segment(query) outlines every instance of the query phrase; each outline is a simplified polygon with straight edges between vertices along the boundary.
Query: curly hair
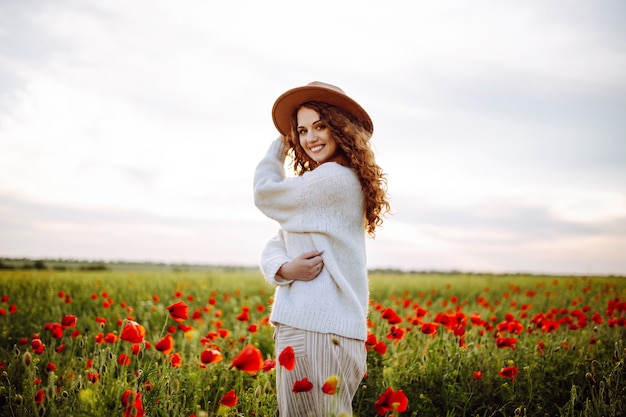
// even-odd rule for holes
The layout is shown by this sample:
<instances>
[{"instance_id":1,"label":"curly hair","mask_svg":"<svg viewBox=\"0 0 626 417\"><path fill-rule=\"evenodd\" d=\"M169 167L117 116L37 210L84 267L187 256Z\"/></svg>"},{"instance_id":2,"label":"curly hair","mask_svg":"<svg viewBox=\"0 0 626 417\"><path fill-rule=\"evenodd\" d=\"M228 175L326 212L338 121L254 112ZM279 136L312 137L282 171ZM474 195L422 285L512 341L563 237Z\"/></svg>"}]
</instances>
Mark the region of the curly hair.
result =
<instances>
[{"instance_id":1,"label":"curly hair","mask_svg":"<svg viewBox=\"0 0 626 417\"><path fill-rule=\"evenodd\" d=\"M288 145L288 154L292 159L293 168L295 175L301 175L316 168L317 163L308 156L300 144L299 136L297 132L297 113L303 106L319 113L320 120L327 124L341 152L346 156L351 168L356 171L364 194L365 206L365 229L371 237L375 236L376 227L381 226L383 222L383 216L390 211L390 206L387 196L387 176L376 162L370 143L371 134L360 121L351 114L336 106L323 102L311 101L302 104L294 109L291 120L291 126L290 131L286 138Z\"/></svg>"}]
</instances>

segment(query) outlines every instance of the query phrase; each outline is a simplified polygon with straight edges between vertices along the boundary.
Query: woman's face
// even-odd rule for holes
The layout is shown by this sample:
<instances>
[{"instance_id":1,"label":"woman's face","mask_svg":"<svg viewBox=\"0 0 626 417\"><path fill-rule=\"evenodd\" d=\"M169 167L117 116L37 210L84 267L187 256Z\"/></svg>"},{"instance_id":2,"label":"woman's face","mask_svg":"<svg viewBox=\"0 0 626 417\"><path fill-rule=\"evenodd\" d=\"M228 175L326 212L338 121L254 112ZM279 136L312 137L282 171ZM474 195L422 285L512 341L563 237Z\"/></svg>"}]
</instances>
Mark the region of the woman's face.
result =
<instances>
[{"instance_id":1,"label":"woman's face","mask_svg":"<svg viewBox=\"0 0 626 417\"><path fill-rule=\"evenodd\" d=\"M318 164L322 164L326 162L333 162L344 163L346 158L341 152L335 140L332 136L330 128L324 122L320 120L319 114L314 110L302 106L297 113L297 131L300 145L308 156Z\"/></svg>"}]
</instances>

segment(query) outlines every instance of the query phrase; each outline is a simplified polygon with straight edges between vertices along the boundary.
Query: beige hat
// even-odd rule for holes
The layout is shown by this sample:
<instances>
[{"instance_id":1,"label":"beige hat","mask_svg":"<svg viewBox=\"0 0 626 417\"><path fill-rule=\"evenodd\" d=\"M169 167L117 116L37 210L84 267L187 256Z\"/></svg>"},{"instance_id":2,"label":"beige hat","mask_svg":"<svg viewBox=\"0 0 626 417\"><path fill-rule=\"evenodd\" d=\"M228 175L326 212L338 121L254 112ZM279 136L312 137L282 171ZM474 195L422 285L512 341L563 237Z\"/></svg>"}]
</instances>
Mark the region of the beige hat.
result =
<instances>
[{"instance_id":1,"label":"beige hat","mask_svg":"<svg viewBox=\"0 0 626 417\"><path fill-rule=\"evenodd\" d=\"M314 81L305 86L299 87L289 90L281 95L275 102L272 111L272 115L275 126L282 135L286 136L290 129L291 118L295 108L303 103L311 101L318 101L328 103L339 107L355 116L363 125L366 130L371 133L373 132L373 123L367 112L355 101L346 95L341 88L326 83Z\"/></svg>"}]
</instances>

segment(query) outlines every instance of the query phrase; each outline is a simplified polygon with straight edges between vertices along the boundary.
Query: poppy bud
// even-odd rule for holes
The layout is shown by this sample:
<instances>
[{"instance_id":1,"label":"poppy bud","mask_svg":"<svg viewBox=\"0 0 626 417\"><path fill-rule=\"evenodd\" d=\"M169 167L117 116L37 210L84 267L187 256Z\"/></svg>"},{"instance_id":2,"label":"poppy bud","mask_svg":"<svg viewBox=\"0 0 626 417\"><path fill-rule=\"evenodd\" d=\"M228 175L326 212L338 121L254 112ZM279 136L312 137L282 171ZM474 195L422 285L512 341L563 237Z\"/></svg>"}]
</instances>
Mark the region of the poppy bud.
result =
<instances>
[{"instance_id":1,"label":"poppy bud","mask_svg":"<svg viewBox=\"0 0 626 417\"><path fill-rule=\"evenodd\" d=\"M32 361L32 357L30 353L29 352L25 352L22 358L22 360L25 366L28 367L31 365Z\"/></svg>"}]
</instances>

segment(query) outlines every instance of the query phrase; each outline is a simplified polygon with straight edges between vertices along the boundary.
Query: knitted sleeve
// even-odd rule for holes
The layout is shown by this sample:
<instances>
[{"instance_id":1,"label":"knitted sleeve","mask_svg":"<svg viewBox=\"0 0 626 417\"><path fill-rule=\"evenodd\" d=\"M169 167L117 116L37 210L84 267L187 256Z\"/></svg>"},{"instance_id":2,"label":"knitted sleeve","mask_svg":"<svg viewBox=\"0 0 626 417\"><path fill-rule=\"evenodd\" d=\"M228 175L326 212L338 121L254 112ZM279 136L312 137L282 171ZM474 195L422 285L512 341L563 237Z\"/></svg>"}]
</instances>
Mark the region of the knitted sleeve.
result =
<instances>
[{"instance_id":1,"label":"knitted sleeve","mask_svg":"<svg viewBox=\"0 0 626 417\"><path fill-rule=\"evenodd\" d=\"M294 280L286 280L276 281L276 274L282 265L291 260L287 255L287 252L283 236L283 230L281 229L274 238L270 239L263 250L261 256L261 269L266 280L271 284L277 286L287 285L291 284Z\"/></svg>"},{"instance_id":2,"label":"knitted sleeve","mask_svg":"<svg viewBox=\"0 0 626 417\"><path fill-rule=\"evenodd\" d=\"M278 138L270 146L265 156L257 166L254 177L254 201L256 206L267 216L277 221L282 224L298 212L299 203L298 198L298 190L291 180L286 177L284 165L285 157L285 146Z\"/></svg>"},{"instance_id":3,"label":"knitted sleeve","mask_svg":"<svg viewBox=\"0 0 626 417\"><path fill-rule=\"evenodd\" d=\"M276 140L271 145L266 155L257 166L254 179L254 201L256 206L267 216L277 221L286 232L327 232L329 227L333 227L333 220L340 223L341 217L341 211L359 209L362 203L362 198L358 179L354 171L335 163L326 163L312 171L296 177L286 177L284 168L285 148L280 140Z\"/></svg>"}]
</instances>

